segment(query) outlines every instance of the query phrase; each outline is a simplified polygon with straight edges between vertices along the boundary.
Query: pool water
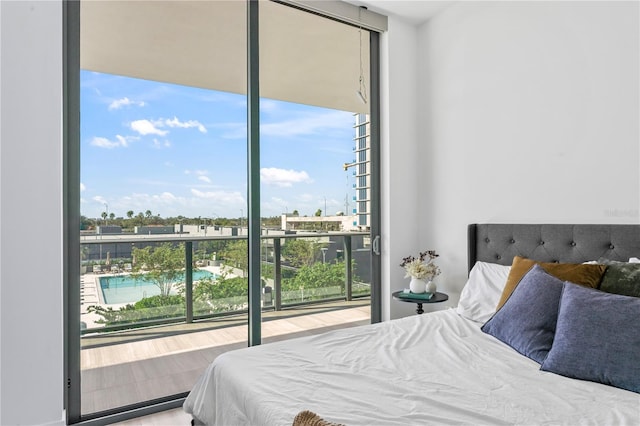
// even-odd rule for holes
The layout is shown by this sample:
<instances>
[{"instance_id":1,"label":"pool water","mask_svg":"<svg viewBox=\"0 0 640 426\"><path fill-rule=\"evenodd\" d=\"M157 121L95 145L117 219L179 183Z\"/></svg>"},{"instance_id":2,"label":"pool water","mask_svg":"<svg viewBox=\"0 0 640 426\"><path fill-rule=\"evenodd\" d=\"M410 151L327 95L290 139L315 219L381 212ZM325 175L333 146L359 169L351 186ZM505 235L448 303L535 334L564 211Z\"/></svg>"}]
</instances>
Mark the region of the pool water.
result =
<instances>
[{"instance_id":1,"label":"pool water","mask_svg":"<svg viewBox=\"0 0 640 426\"><path fill-rule=\"evenodd\" d=\"M144 298L160 294L160 288L154 283L134 278L130 275L119 275L117 276L107 276L99 278L103 299L105 304L113 304L134 303ZM193 271L193 282L206 278L216 278L216 275L208 271L203 270ZM171 289L171 294L177 294L175 287ZM180 282L184 282L184 278L181 278Z\"/></svg>"}]
</instances>

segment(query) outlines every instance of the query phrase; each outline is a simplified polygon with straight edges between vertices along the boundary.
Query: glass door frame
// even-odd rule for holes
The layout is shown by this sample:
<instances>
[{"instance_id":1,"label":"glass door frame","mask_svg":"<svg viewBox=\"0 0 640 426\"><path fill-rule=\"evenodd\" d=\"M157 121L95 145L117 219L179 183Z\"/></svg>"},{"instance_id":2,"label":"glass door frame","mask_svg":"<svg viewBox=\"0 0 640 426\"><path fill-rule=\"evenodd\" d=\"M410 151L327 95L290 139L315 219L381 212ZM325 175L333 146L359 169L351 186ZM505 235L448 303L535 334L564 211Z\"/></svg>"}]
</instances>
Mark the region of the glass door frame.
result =
<instances>
[{"instance_id":1,"label":"glass door frame","mask_svg":"<svg viewBox=\"0 0 640 426\"><path fill-rule=\"evenodd\" d=\"M80 326L80 98L80 0L62 0L63 12L63 160L63 275L64 349L64 405L67 424L95 425L112 423L181 406L186 396L173 395L159 400L142 402L131 407L118 408L94 415L81 415ZM248 156L248 206L249 304L249 346L261 344L261 330L260 235L260 175L250 170L259 170L259 108L260 98L259 89L258 0L247 0L248 44L247 48ZM372 243L371 258L371 322L381 322L381 260L379 251L380 227L380 111L379 32L370 29L370 77L371 163L372 183L370 221L370 230ZM344 24L354 25L351 21Z\"/></svg>"}]
</instances>

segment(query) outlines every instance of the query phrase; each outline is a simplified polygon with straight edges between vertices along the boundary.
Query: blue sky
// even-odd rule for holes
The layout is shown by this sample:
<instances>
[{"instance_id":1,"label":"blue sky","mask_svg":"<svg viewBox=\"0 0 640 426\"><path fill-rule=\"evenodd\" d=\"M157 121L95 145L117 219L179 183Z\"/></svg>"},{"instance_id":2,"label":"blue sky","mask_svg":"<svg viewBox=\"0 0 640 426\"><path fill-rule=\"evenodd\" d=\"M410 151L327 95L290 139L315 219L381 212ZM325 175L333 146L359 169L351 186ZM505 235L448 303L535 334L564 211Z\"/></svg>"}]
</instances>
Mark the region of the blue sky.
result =
<instances>
[{"instance_id":1,"label":"blue sky","mask_svg":"<svg viewBox=\"0 0 640 426\"><path fill-rule=\"evenodd\" d=\"M246 96L92 72L83 70L81 74L81 215L98 218L105 209L126 218L126 212L132 210L137 214L148 210L163 217L183 215L189 217L234 217L247 216L246 151ZM341 164L353 161L353 114L347 112L278 101L261 99L261 216L273 216L296 210L302 215L313 215L318 208L330 214L345 210L345 195L349 198L349 210L353 208L352 169L345 173Z\"/></svg>"}]
</instances>

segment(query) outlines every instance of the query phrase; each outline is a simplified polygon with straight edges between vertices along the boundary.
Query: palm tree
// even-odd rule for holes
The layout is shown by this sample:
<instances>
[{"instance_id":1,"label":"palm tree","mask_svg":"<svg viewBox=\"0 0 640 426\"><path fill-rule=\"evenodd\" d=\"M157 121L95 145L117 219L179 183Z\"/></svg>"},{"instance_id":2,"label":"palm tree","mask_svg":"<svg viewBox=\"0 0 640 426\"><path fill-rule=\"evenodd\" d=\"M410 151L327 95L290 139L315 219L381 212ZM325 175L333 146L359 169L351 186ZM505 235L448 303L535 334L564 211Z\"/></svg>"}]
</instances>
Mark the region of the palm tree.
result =
<instances>
[{"instance_id":1,"label":"palm tree","mask_svg":"<svg viewBox=\"0 0 640 426\"><path fill-rule=\"evenodd\" d=\"M108 215L104 210L101 214L101 216L106 223L106 220L108 216Z\"/></svg>"},{"instance_id":2,"label":"palm tree","mask_svg":"<svg viewBox=\"0 0 640 426\"><path fill-rule=\"evenodd\" d=\"M116 216L115 213L111 212L109 215L109 217L112 221L114 220Z\"/></svg>"},{"instance_id":3,"label":"palm tree","mask_svg":"<svg viewBox=\"0 0 640 426\"><path fill-rule=\"evenodd\" d=\"M145 215L148 219L152 217L152 213L151 210L147 210L145 213Z\"/></svg>"},{"instance_id":4,"label":"palm tree","mask_svg":"<svg viewBox=\"0 0 640 426\"><path fill-rule=\"evenodd\" d=\"M128 210L126 214L129 219L133 219L132 218L134 214L134 211L132 210Z\"/></svg>"}]
</instances>

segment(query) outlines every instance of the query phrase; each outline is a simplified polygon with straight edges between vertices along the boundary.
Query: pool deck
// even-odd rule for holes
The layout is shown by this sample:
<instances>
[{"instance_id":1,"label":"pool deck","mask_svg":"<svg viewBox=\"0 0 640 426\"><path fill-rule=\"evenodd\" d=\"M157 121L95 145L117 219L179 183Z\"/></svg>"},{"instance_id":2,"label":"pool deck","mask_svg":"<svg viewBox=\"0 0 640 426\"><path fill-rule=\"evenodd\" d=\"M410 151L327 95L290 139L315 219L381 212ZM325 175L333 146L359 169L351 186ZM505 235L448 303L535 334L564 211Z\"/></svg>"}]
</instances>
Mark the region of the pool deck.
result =
<instances>
[{"instance_id":1,"label":"pool deck","mask_svg":"<svg viewBox=\"0 0 640 426\"><path fill-rule=\"evenodd\" d=\"M131 274L122 272L124 273L103 273L99 274L93 273L86 273L81 275L80 294L81 321L84 325L83 328L98 328L103 326L95 321L102 319L98 314L88 312L87 308L92 305L95 305L117 309L126 305L126 303L114 304L105 304L100 285L100 277L115 277L129 275ZM221 275L220 267L216 266L205 266L199 268L217 275Z\"/></svg>"}]
</instances>

